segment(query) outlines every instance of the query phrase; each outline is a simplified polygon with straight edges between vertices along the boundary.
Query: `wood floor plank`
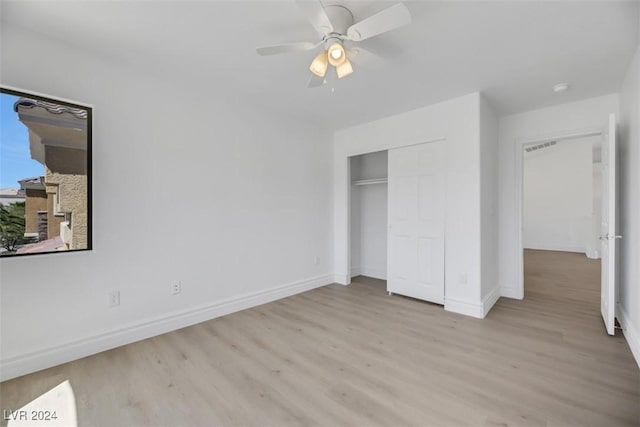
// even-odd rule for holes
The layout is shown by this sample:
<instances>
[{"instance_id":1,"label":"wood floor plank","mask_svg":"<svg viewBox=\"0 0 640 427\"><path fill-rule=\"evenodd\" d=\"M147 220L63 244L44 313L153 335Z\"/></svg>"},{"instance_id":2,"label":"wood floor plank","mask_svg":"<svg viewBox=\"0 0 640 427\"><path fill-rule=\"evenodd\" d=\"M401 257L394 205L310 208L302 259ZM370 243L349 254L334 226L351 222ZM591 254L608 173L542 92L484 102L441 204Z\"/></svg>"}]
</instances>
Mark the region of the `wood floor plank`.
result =
<instances>
[{"instance_id":1,"label":"wood floor plank","mask_svg":"<svg viewBox=\"0 0 640 427\"><path fill-rule=\"evenodd\" d=\"M350 286L331 285L1 383L0 388L1 409L16 409L68 378L75 392L81 426L300 426L362 426L640 426L640 372L622 335L607 336L599 312L599 263L578 254L527 250L525 254L525 300L500 299L483 321L447 312L440 306L399 296L387 296L384 281L358 276Z\"/></svg>"}]
</instances>

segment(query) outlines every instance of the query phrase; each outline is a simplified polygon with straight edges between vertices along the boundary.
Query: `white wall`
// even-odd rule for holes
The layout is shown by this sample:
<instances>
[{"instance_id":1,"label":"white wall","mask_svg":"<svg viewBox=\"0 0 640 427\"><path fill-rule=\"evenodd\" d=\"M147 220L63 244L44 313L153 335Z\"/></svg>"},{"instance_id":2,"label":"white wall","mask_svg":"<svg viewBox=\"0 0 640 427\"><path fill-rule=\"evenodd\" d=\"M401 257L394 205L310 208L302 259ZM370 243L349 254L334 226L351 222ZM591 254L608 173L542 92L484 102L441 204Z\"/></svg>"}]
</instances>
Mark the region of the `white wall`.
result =
<instances>
[{"instance_id":1,"label":"white wall","mask_svg":"<svg viewBox=\"0 0 640 427\"><path fill-rule=\"evenodd\" d=\"M609 113L618 113L618 98L617 94L603 96L503 117L499 119L499 184L499 215L500 220L499 233L499 278L501 286L501 295L516 298L523 298L523 293L521 265L521 252L517 247L517 224L516 217L519 213L516 187L521 181L516 175L516 154L520 153L522 142L532 140L557 137L558 135L590 129L606 130Z\"/></svg>"},{"instance_id":2,"label":"white wall","mask_svg":"<svg viewBox=\"0 0 640 427\"><path fill-rule=\"evenodd\" d=\"M640 47L639 47L630 66L620 92L621 114L619 133L618 165L619 169L619 232L623 237L619 242L620 254L620 269L618 293L619 305L617 311L617 315L637 362L640 366L640 175L639 171L640 163Z\"/></svg>"},{"instance_id":3,"label":"white wall","mask_svg":"<svg viewBox=\"0 0 640 427\"><path fill-rule=\"evenodd\" d=\"M349 156L437 140L445 140L446 158L446 200L445 243L445 273L446 279L445 309L479 317L485 314L481 298L480 221L480 117L480 94L475 93L336 132L334 140L334 255L335 281L346 285L350 280L350 251L347 237L350 232L348 225L349 211Z\"/></svg>"},{"instance_id":4,"label":"white wall","mask_svg":"<svg viewBox=\"0 0 640 427\"><path fill-rule=\"evenodd\" d=\"M352 209L351 216L352 220L351 225L351 276L361 275L386 280L387 266L387 184L374 184L370 185L351 186ZM381 151L351 158L351 181L384 178L388 177L388 151Z\"/></svg>"},{"instance_id":5,"label":"white wall","mask_svg":"<svg viewBox=\"0 0 640 427\"><path fill-rule=\"evenodd\" d=\"M499 297L498 262L498 191L499 187L498 178L498 119L490 104L481 96L480 101L480 146L481 180L480 184L481 192L481 270L481 295L485 312L485 315Z\"/></svg>"},{"instance_id":6,"label":"white wall","mask_svg":"<svg viewBox=\"0 0 640 427\"><path fill-rule=\"evenodd\" d=\"M602 136L589 137L559 141L554 145L533 151L523 153L523 248L587 253L587 247L591 244L593 231L593 167L592 156L594 139Z\"/></svg>"},{"instance_id":7,"label":"white wall","mask_svg":"<svg viewBox=\"0 0 640 427\"><path fill-rule=\"evenodd\" d=\"M327 283L332 281L332 166L332 136L320 130L223 97L213 81L210 87L189 87L189 83L157 79L150 70L136 71L42 37L2 24L2 84L94 105L93 150L93 251L1 259L0 352L3 379L45 367ZM121 306L108 309L108 291L120 290ZM182 280L182 293L170 295L170 281Z\"/></svg>"}]
</instances>

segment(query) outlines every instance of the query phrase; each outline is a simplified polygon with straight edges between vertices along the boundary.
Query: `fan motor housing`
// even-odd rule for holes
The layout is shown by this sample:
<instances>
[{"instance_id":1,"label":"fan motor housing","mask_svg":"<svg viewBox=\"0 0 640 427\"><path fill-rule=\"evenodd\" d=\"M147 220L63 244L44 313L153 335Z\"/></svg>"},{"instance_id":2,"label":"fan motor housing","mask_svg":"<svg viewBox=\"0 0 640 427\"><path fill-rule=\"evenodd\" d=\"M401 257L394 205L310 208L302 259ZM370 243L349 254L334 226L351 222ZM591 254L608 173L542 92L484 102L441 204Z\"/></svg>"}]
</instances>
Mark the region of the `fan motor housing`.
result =
<instances>
[{"instance_id":1,"label":"fan motor housing","mask_svg":"<svg viewBox=\"0 0 640 427\"><path fill-rule=\"evenodd\" d=\"M354 18L352 12L344 6L336 5L326 6L325 10L333 26L333 32L326 35L326 38L330 37L333 34L337 34L343 36L347 34L347 29L354 24Z\"/></svg>"}]
</instances>

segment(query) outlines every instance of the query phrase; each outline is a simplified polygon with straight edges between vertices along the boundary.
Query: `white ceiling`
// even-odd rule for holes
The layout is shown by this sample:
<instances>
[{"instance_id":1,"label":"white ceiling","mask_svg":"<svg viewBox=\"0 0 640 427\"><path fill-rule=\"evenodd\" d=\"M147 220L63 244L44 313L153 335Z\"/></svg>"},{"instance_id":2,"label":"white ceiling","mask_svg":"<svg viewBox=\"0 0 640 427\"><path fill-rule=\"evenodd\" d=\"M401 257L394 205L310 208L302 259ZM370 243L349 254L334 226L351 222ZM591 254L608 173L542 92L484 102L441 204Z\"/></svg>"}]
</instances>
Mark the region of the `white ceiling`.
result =
<instances>
[{"instance_id":1,"label":"white ceiling","mask_svg":"<svg viewBox=\"0 0 640 427\"><path fill-rule=\"evenodd\" d=\"M414 19L411 25L363 42L360 46L385 55L388 61L355 68L354 74L336 83L332 92L328 86L307 90L308 66L315 52L305 52L269 57L258 57L254 47L293 41L318 40L318 36L293 1L189 1L39 2L2 0L1 24L17 25L98 53L103 56L171 78L177 84L193 87L218 99L232 97L335 129L380 118L476 91L483 92L501 115L616 92L638 43L639 1L537 1L405 2ZM351 9L357 21L395 3L383 1L344 1L324 0L324 5L341 4ZM557 82L570 82L571 90L562 94L553 94L550 87Z\"/></svg>"}]
</instances>

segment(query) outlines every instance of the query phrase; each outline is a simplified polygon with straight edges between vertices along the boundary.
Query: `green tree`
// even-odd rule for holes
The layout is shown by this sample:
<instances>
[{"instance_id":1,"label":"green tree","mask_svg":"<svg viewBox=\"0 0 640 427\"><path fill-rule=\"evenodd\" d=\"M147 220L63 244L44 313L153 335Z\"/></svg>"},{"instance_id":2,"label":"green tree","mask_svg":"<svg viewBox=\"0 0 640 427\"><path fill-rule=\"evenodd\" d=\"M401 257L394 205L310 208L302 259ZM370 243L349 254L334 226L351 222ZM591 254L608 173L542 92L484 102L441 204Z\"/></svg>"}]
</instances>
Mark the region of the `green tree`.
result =
<instances>
[{"instance_id":1,"label":"green tree","mask_svg":"<svg viewBox=\"0 0 640 427\"><path fill-rule=\"evenodd\" d=\"M0 206L0 246L10 252L14 252L17 250L17 246L25 242L24 231L25 233L25 202L15 202L5 206Z\"/></svg>"}]
</instances>

